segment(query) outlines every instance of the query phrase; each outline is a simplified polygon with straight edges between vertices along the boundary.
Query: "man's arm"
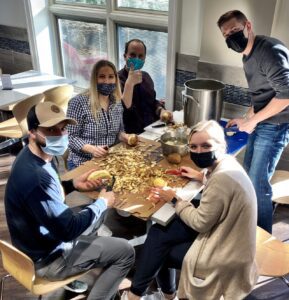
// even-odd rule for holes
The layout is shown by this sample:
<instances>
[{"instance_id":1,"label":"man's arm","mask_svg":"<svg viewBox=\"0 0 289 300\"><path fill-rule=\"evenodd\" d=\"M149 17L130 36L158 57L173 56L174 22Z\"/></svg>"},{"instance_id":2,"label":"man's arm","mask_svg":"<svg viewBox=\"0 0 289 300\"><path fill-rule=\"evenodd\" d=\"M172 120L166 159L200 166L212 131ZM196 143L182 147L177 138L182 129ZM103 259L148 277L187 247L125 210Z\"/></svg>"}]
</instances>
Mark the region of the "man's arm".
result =
<instances>
[{"instance_id":1,"label":"man's arm","mask_svg":"<svg viewBox=\"0 0 289 300\"><path fill-rule=\"evenodd\" d=\"M133 92L135 85L141 83L142 81L142 72L139 70L134 71L133 66L132 64L129 71L128 77L125 83L124 82L124 87L122 96L122 100L126 108L128 109L130 108L132 104Z\"/></svg>"},{"instance_id":2,"label":"man's arm","mask_svg":"<svg viewBox=\"0 0 289 300\"><path fill-rule=\"evenodd\" d=\"M250 113L253 111L249 110L249 111L244 118L234 119L229 121L227 126L230 126L237 125L240 131L244 131L248 133L251 133L259 122L261 122L277 114L282 111L287 107L289 106L289 99L281 99L273 98L265 107L258 112L254 114Z\"/></svg>"}]
</instances>

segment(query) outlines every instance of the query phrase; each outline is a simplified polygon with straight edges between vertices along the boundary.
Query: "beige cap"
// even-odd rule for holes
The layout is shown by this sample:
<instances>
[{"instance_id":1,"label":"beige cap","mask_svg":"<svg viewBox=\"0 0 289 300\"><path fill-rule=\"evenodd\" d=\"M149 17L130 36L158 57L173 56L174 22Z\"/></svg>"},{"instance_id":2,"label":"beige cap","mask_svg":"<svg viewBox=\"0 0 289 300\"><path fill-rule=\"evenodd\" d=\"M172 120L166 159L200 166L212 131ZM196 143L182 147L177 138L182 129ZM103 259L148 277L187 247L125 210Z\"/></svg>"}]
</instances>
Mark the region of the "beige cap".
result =
<instances>
[{"instance_id":1,"label":"beige cap","mask_svg":"<svg viewBox=\"0 0 289 300\"><path fill-rule=\"evenodd\" d=\"M28 113L27 118L28 129L31 130L31 129L35 129L40 126L41 127L52 127L60 123L60 122L67 121L68 124L72 124L73 125L77 124L76 120L67 117L62 109L54 103L50 102L46 101L48 102L42 102L32 107Z\"/></svg>"}]
</instances>

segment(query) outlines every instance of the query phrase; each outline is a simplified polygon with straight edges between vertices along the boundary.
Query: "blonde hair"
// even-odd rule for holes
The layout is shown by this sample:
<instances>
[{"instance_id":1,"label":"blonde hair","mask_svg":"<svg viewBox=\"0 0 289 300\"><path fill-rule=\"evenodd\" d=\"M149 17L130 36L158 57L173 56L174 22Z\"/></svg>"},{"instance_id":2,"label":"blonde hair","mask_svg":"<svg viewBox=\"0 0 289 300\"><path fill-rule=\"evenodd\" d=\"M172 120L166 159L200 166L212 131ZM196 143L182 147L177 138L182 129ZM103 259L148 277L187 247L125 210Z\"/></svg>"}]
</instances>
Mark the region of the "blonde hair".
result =
<instances>
[{"instance_id":1,"label":"blonde hair","mask_svg":"<svg viewBox=\"0 0 289 300\"><path fill-rule=\"evenodd\" d=\"M208 121L202 121L193 126L191 130L188 139L189 143L191 139L191 138L194 133L199 132L205 131L209 136L212 139L219 145L220 145L220 150L224 152L225 154L227 147L227 143L226 143L224 131L222 127L219 123L214 120L210 120Z\"/></svg>"},{"instance_id":2,"label":"blonde hair","mask_svg":"<svg viewBox=\"0 0 289 300\"><path fill-rule=\"evenodd\" d=\"M96 63L95 64L92 69L90 81L90 87L88 91L85 93L88 95L90 108L93 116L97 119L101 111L101 107L99 99L99 94L97 90L97 80L98 74L101 68L106 66L110 67L113 71L116 78L116 87L114 91L113 92L113 99L114 103L117 103L121 101L122 94L121 91L119 78L117 72L115 65L111 62L107 60L101 60Z\"/></svg>"}]
</instances>

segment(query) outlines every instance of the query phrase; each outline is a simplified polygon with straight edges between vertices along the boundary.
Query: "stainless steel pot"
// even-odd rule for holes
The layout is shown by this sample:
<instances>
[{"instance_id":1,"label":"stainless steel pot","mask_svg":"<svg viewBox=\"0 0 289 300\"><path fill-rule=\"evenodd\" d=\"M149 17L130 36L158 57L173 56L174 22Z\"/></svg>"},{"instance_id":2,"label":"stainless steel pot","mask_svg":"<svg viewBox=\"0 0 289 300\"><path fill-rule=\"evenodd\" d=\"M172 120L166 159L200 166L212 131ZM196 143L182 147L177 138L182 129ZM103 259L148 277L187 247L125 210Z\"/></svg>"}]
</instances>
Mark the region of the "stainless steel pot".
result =
<instances>
[{"instance_id":1,"label":"stainless steel pot","mask_svg":"<svg viewBox=\"0 0 289 300\"><path fill-rule=\"evenodd\" d=\"M173 132L168 132L163 134L160 138L160 142L162 147L163 155L167 156L168 155L174 153L178 153L182 156L185 156L187 153L187 137L186 133L182 132L175 131Z\"/></svg>"},{"instance_id":2,"label":"stainless steel pot","mask_svg":"<svg viewBox=\"0 0 289 300\"><path fill-rule=\"evenodd\" d=\"M213 119L219 121L221 117L223 100L223 90L226 86L221 82L216 80L208 79L194 79L185 82L185 89L182 93L182 97L184 109L184 122L189 128L201 121Z\"/></svg>"}]
</instances>

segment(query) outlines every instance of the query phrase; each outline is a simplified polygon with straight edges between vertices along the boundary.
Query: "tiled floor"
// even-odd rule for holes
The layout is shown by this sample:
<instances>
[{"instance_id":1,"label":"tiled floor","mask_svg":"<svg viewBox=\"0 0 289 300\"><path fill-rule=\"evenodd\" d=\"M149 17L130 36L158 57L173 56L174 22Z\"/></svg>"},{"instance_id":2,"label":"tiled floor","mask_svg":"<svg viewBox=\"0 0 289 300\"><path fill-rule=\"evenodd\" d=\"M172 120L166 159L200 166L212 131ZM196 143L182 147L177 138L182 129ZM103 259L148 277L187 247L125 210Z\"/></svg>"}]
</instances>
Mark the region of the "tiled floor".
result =
<instances>
[{"instance_id":1,"label":"tiled floor","mask_svg":"<svg viewBox=\"0 0 289 300\"><path fill-rule=\"evenodd\" d=\"M111 209L108 214L106 223L109 227L117 236L121 236L130 239L145 233L146 229L146 223L133 217L124 218L117 214L115 210ZM256 285L254 291L245 300L261 300L265 299L284 300L289 299L289 288L281 279L273 279L265 283ZM9 234L7 229L5 220L3 199L5 187L5 177L9 173L9 169L11 164L11 157L0 157L0 179L2 178L0 185L0 225L1 223L0 233L1 239L9 240ZM283 240L289 239L289 206L283 206L279 205L274 215L274 220L273 233L278 239ZM5 289L5 300L27 299L37 299L29 293L14 280L10 279ZM66 293L61 289L55 293L51 293L43 298L56 300L65 299L80 299L78 298L73 298L71 293ZM81 197L76 193L68 197L68 204L72 206L83 204L86 202L85 198ZM83 279L91 285L94 279L93 273L90 273ZM4 275L4 270L2 268L2 263L0 263L0 276ZM137 254L139 253L140 247L137 247ZM260 278L262 281L264 278Z\"/></svg>"}]
</instances>

